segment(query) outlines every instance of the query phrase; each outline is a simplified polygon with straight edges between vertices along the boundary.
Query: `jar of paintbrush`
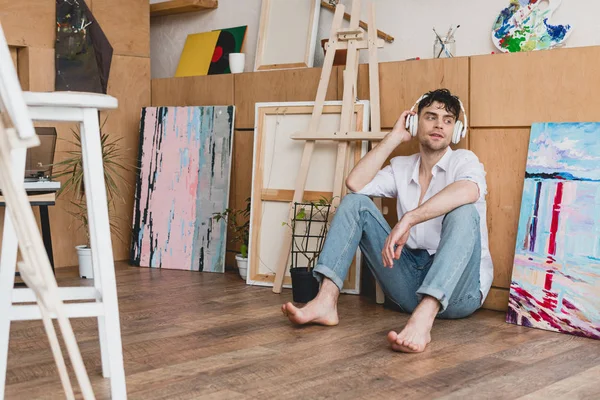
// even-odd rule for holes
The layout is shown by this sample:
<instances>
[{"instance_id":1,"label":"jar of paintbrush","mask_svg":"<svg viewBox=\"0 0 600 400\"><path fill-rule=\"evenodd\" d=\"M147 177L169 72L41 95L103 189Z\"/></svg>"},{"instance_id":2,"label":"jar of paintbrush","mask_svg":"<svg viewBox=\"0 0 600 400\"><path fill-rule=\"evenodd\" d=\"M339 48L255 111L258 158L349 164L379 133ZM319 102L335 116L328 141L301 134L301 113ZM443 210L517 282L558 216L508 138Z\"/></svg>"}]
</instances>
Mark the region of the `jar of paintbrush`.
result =
<instances>
[{"instance_id":1,"label":"jar of paintbrush","mask_svg":"<svg viewBox=\"0 0 600 400\"><path fill-rule=\"evenodd\" d=\"M454 36L456 30L461 26L459 25L455 28L450 27L450 28L445 36L441 36L436 32L435 28L433 29L435 34L433 49L433 58L450 58L456 56L456 44Z\"/></svg>"}]
</instances>

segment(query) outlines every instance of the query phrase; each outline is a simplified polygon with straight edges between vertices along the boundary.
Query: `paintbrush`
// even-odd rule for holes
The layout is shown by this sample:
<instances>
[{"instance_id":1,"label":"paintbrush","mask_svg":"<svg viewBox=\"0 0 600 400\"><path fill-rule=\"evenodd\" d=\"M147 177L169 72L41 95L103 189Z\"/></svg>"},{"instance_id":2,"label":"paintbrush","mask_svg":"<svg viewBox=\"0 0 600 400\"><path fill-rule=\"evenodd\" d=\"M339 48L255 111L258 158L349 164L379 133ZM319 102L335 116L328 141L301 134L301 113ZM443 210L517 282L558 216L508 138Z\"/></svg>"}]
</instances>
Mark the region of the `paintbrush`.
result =
<instances>
[{"instance_id":1,"label":"paintbrush","mask_svg":"<svg viewBox=\"0 0 600 400\"><path fill-rule=\"evenodd\" d=\"M449 58L453 57L452 54L450 54L446 47L444 42L436 31L434 27L433 30L436 36L442 47L442 49L439 54L440 54L441 54L441 51L444 51ZM438 54L438 59L439 57L439 55Z\"/></svg>"},{"instance_id":2,"label":"paintbrush","mask_svg":"<svg viewBox=\"0 0 600 400\"><path fill-rule=\"evenodd\" d=\"M448 38L447 41L448 42L453 39L456 32L461 25L457 25L455 29L452 32Z\"/></svg>"},{"instance_id":3,"label":"paintbrush","mask_svg":"<svg viewBox=\"0 0 600 400\"><path fill-rule=\"evenodd\" d=\"M446 35L446 41L447 43L450 36L452 29L452 25L451 25Z\"/></svg>"}]
</instances>

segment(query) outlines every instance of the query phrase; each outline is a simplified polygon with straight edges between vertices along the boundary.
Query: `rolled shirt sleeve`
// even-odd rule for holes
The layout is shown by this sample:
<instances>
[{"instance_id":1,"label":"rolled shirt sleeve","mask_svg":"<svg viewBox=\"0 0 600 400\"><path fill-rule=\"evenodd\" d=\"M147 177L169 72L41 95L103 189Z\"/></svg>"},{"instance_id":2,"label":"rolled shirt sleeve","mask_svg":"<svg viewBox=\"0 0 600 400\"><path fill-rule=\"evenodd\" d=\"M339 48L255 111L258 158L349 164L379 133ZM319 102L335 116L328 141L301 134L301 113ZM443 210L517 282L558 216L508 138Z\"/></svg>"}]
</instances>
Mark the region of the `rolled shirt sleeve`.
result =
<instances>
[{"instance_id":1,"label":"rolled shirt sleeve","mask_svg":"<svg viewBox=\"0 0 600 400\"><path fill-rule=\"evenodd\" d=\"M376 197L380 197L393 198L397 197L397 188L392 167L389 165L379 171L371 181L363 188L361 190L353 193Z\"/></svg>"},{"instance_id":2,"label":"rolled shirt sleeve","mask_svg":"<svg viewBox=\"0 0 600 400\"><path fill-rule=\"evenodd\" d=\"M460 181L462 180L471 181L477 184L479 191L479 201L484 199L487 193L487 186L485 178L486 174L483 165L475 154L467 150L458 160L458 164L455 170L456 172L455 181Z\"/></svg>"}]
</instances>

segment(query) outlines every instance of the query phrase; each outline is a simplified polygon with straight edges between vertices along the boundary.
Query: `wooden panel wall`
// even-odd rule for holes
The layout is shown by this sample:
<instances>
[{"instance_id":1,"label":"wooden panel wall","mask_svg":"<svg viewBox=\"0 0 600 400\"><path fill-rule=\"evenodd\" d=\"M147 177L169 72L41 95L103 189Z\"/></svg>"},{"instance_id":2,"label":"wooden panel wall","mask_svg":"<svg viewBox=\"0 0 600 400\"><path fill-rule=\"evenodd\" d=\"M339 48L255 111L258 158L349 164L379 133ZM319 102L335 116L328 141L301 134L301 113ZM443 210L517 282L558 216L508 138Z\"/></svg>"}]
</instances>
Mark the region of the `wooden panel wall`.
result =
<instances>
[{"instance_id":1,"label":"wooden panel wall","mask_svg":"<svg viewBox=\"0 0 600 400\"><path fill-rule=\"evenodd\" d=\"M230 74L223 75L171 78L155 79L151 80L152 90L152 106L192 106L215 105L230 105L234 103L234 76ZM236 119L238 110L236 108Z\"/></svg>"},{"instance_id":2,"label":"wooden panel wall","mask_svg":"<svg viewBox=\"0 0 600 400\"><path fill-rule=\"evenodd\" d=\"M149 58L150 54L149 19L149 5L147 0L94 0L90 7L94 16L99 23L112 46L115 55L120 55L144 57Z\"/></svg>"},{"instance_id":3,"label":"wooden panel wall","mask_svg":"<svg viewBox=\"0 0 600 400\"><path fill-rule=\"evenodd\" d=\"M523 53L494 55L471 57L471 83L472 125L478 127L528 127L534 122L598 121L597 101L600 76L597 71L597 65L600 58L600 46L589 47L561 49Z\"/></svg>"},{"instance_id":4,"label":"wooden panel wall","mask_svg":"<svg viewBox=\"0 0 600 400\"><path fill-rule=\"evenodd\" d=\"M137 160L139 151L139 131L141 108L150 105L151 101L150 59L145 57L113 56L110 78L108 84L108 93L118 99L119 103L118 109L101 113L101 122L105 122L104 131L112 135L123 138L120 143L123 157L123 163L129 169L123 174L124 181L119 186L125 201L117 206L116 217L113 221L121 230L123 237L123 242L114 234L112 235L114 256L115 260L129 260L132 221L133 215ZM95 0L97 4L101 0Z\"/></svg>"},{"instance_id":5,"label":"wooden panel wall","mask_svg":"<svg viewBox=\"0 0 600 400\"><path fill-rule=\"evenodd\" d=\"M234 96L236 109L236 129L254 129L255 103L262 102L314 101L322 70L318 68L271 71L265 71L254 73L235 74L235 92ZM326 100L338 100L337 90L337 67L334 67L330 77Z\"/></svg>"},{"instance_id":6,"label":"wooden panel wall","mask_svg":"<svg viewBox=\"0 0 600 400\"><path fill-rule=\"evenodd\" d=\"M487 203L488 211L487 220L490 242L490 250L495 267L494 286L507 289L510 285L512 268L515 250L515 241L521 202L529 138L529 129L485 129L479 128L472 131L471 142L471 148L478 156L480 160L484 165L487 173L486 179L488 187Z\"/></svg>"},{"instance_id":7,"label":"wooden panel wall","mask_svg":"<svg viewBox=\"0 0 600 400\"><path fill-rule=\"evenodd\" d=\"M251 196L252 180L253 157L254 135L254 130L235 130L233 149L229 206L230 208L240 210L244 209L246 205L246 200ZM235 253L239 252L240 244L228 242L227 249L226 266L232 266L235 262ZM232 237L228 230L228 238Z\"/></svg>"},{"instance_id":8,"label":"wooden panel wall","mask_svg":"<svg viewBox=\"0 0 600 400\"><path fill-rule=\"evenodd\" d=\"M18 49L18 74L22 89L25 91L53 91L55 86L55 57L53 48L45 48L25 47Z\"/></svg>"},{"instance_id":9,"label":"wooden panel wall","mask_svg":"<svg viewBox=\"0 0 600 400\"><path fill-rule=\"evenodd\" d=\"M43 0L28 0L24 1L6 0L0 0L0 22L9 45L18 46L27 46L49 48L54 48L56 22L55 15L55 1Z\"/></svg>"}]
</instances>

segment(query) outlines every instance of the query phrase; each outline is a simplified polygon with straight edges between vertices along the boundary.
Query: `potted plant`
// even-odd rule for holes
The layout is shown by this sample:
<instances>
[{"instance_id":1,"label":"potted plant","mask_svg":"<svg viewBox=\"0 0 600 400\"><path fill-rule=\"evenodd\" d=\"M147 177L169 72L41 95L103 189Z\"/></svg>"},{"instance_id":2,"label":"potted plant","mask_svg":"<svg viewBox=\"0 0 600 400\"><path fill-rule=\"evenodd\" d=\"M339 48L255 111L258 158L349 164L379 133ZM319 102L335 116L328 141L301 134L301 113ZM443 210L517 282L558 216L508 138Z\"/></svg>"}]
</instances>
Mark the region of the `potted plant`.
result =
<instances>
[{"instance_id":1,"label":"potted plant","mask_svg":"<svg viewBox=\"0 0 600 400\"><path fill-rule=\"evenodd\" d=\"M83 164L81 148L81 137L79 131L72 129L73 139L68 141L75 149L66 152L70 157L52 165L56 168L52 175L52 179L68 176L57 193L57 198L71 192L73 196L70 202L72 209L66 211L80 223L79 229L83 229L85 236L85 243L75 246L78 256L80 277L89 279L93 279L92 259L88 221L88 213L85 196L85 189L83 175ZM107 198L110 224L111 230L119 240L124 241L122 233L115 222L121 218L115 215L115 202L126 203L117 184L126 182L121 174L128 169L122 163L122 149L119 145L121 137L114 138L102 130L105 120L100 130L105 183Z\"/></svg>"},{"instance_id":2,"label":"potted plant","mask_svg":"<svg viewBox=\"0 0 600 400\"><path fill-rule=\"evenodd\" d=\"M233 235L230 239L231 242L240 244L240 253L236 255L236 262L240 276L245 280L247 276L248 250L250 223L251 198L246 198L246 207L242 210L235 210L228 208L220 213L214 213L213 216L214 221L217 222L224 220L230 228L233 234Z\"/></svg>"},{"instance_id":3,"label":"potted plant","mask_svg":"<svg viewBox=\"0 0 600 400\"><path fill-rule=\"evenodd\" d=\"M293 300L298 303L306 303L315 298L319 290L319 283L313 275L313 270L323 247L332 215L331 208L331 201L323 197L318 202L294 203L294 211L291 224L284 222L283 225L288 225L292 230L292 241L290 275L291 275Z\"/></svg>"}]
</instances>

